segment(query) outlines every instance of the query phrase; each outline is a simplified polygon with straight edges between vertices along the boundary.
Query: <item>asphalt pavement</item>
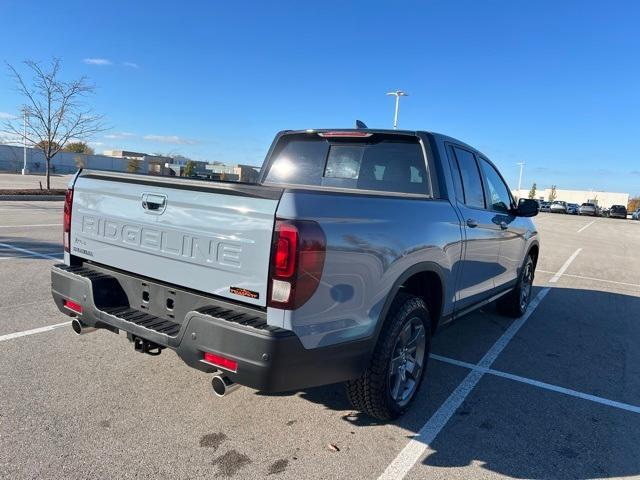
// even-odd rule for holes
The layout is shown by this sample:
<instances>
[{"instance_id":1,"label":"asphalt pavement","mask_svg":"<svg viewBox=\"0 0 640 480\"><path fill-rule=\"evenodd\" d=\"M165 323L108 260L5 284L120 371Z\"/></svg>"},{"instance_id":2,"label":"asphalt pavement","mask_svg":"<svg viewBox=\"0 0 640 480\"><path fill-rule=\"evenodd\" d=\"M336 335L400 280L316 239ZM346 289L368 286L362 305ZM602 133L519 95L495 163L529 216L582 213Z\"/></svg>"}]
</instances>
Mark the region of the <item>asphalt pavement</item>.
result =
<instances>
[{"instance_id":1,"label":"asphalt pavement","mask_svg":"<svg viewBox=\"0 0 640 480\"><path fill-rule=\"evenodd\" d=\"M209 375L190 369L168 350L158 357L138 354L124 336L101 331L78 338L65 323L70 319L57 311L49 295L49 267L61 258L61 202L0 202L0 478L286 478L290 479L365 478L605 478L640 477L640 234L640 222L542 213L534 219L543 239L535 282L536 301L527 317L517 321L499 316L492 305L456 321L434 336L427 376L412 410L398 421L384 424L352 411L339 385L269 395L243 387L223 400L212 395Z\"/></svg>"}]
</instances>

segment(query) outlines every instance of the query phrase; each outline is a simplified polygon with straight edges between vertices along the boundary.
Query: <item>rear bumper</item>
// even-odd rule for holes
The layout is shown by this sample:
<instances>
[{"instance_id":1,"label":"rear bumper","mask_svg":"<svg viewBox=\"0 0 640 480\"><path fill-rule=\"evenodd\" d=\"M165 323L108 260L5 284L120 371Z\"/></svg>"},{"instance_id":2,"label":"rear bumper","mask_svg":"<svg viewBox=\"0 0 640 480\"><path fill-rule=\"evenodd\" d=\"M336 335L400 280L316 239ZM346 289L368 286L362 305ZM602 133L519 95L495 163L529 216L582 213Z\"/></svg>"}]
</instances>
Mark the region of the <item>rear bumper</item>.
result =
<instances>
[{"instance_id":1,"label":"rear bumper","mask_svg":"<svg viewBox=\"0 0 640 480\"><path fill-rule=\"evenodd\" d=\"M334 346L306 350L296 335L290 331L267 325L264 312L255 311L253 316L245 309L219 300L203 296L195 304L205 304L187 312L182 322L178 323L129 308L121 302L127 301L125 292L117 289L124 276L116 272L112 275L82 267L69 267L65 265L54 265L51 271L53 299L61 312L71 316L77 316L85 325L116 331L122 330L135 336L174 350L181 359L190 366L205 372L216 372L218 368L202 361L204 352L215 353L239 362L237 372L221 370L236 383L263 391L284 391L328 384L356 378L362 374L368 362L372 344L368 341L349 342ZM77 315L63 306L66 299L82 305L82 313ZM108 301L121 304L111 306Z\"/></svg>"}]
</instances>

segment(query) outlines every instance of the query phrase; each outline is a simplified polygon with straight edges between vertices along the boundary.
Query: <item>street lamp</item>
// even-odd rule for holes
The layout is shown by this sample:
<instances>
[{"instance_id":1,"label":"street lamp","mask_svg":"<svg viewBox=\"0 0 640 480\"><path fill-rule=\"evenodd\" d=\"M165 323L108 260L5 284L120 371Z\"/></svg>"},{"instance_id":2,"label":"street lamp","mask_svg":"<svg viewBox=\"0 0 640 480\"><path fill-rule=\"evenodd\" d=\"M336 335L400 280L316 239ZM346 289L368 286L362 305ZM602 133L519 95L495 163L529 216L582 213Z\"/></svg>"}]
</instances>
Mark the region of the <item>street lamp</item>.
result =
<instances>
[{"instance_id":1,"label":"street lamp","mask_svg":"<svg viewBox=\"0 0 640 480\"><path fill-rule=\"evenodd\" d=\"M397 90L393 92L389 92L385 95L390 95L395 96L395 105L394 124L392 128L397 129L398 112L399 106L399 100L401 96L408 96L408 94L403 91L399 90Z\"/></svg>"},{"instance_id":2,"label":"street lamp","mask_svg":"<svg viewBox=\"0 0 640 480\"><path fill-rule=\"evenodd\" d=\"M516 164L520 166L519 180L518 183L518 194L520 194L522 177L523 172L523 168L525 164L525 162L520 162Z\"/></svg>"},{"instance_id":3,"label":"street lamp","mask_svg":"<svg viewBox=\"0 0 640 480\"><path fill-rule=\"evenodd\" d=\"M26 105L23 109L24 121L23 144L23 164L22 175L26 175L28 173L27 166L27 133L28 117L29 111Z\"/></svg>"}]
</instances>

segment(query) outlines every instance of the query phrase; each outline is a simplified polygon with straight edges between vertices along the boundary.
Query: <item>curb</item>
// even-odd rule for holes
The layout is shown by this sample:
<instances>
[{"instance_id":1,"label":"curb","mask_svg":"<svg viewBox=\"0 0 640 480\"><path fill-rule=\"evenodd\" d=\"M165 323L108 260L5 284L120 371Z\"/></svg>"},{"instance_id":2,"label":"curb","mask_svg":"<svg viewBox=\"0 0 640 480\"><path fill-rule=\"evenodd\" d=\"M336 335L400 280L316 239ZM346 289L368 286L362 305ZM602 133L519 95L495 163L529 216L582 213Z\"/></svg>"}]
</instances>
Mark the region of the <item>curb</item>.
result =
<instances>
[{"instance_id":1,"label":"curb","mask_svg":"<svg viewBox=\"0 0 640 480\"><path fill-rule=\"evenodd\" d=\"M0 201L64 201L65 197L64 195L0 195Z\"/></svg>"}]
</instances>

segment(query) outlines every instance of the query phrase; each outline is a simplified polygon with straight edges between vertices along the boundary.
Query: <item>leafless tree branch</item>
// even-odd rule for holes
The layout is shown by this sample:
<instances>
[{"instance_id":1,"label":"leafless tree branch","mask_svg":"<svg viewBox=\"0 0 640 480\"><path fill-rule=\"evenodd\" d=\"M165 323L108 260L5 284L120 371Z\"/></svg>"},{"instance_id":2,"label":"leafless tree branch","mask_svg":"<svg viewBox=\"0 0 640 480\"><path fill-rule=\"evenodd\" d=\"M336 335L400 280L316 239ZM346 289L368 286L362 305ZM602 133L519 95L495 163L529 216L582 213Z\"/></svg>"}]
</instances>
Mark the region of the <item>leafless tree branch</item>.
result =
<instances>
[{"instance_id":1,"label":"leafless tree branch","mask_svg":"<svg viewBox=\"0 0 640 480\"><path fill-rule=\"evenodd\" d=\"M84 76L76 80L66 81L60 79L61 59L53 58L49 66L45 68L38 62L29 59L23 62L31 76L30 82L12 64L6 64L12 77L15 81L17 90L25 99L25 107L29 120L25 135L23 122L21 118L8 119L5 123L2 132L21 138L28 144L39 147L43 150L46 162L47 189L50 187L50 163L52 158L63 149L70 140L85 140L107 129L102 115L97 115L88 107L86 98L95 92L95 86Z\"/></svg>"}]
</instances>

